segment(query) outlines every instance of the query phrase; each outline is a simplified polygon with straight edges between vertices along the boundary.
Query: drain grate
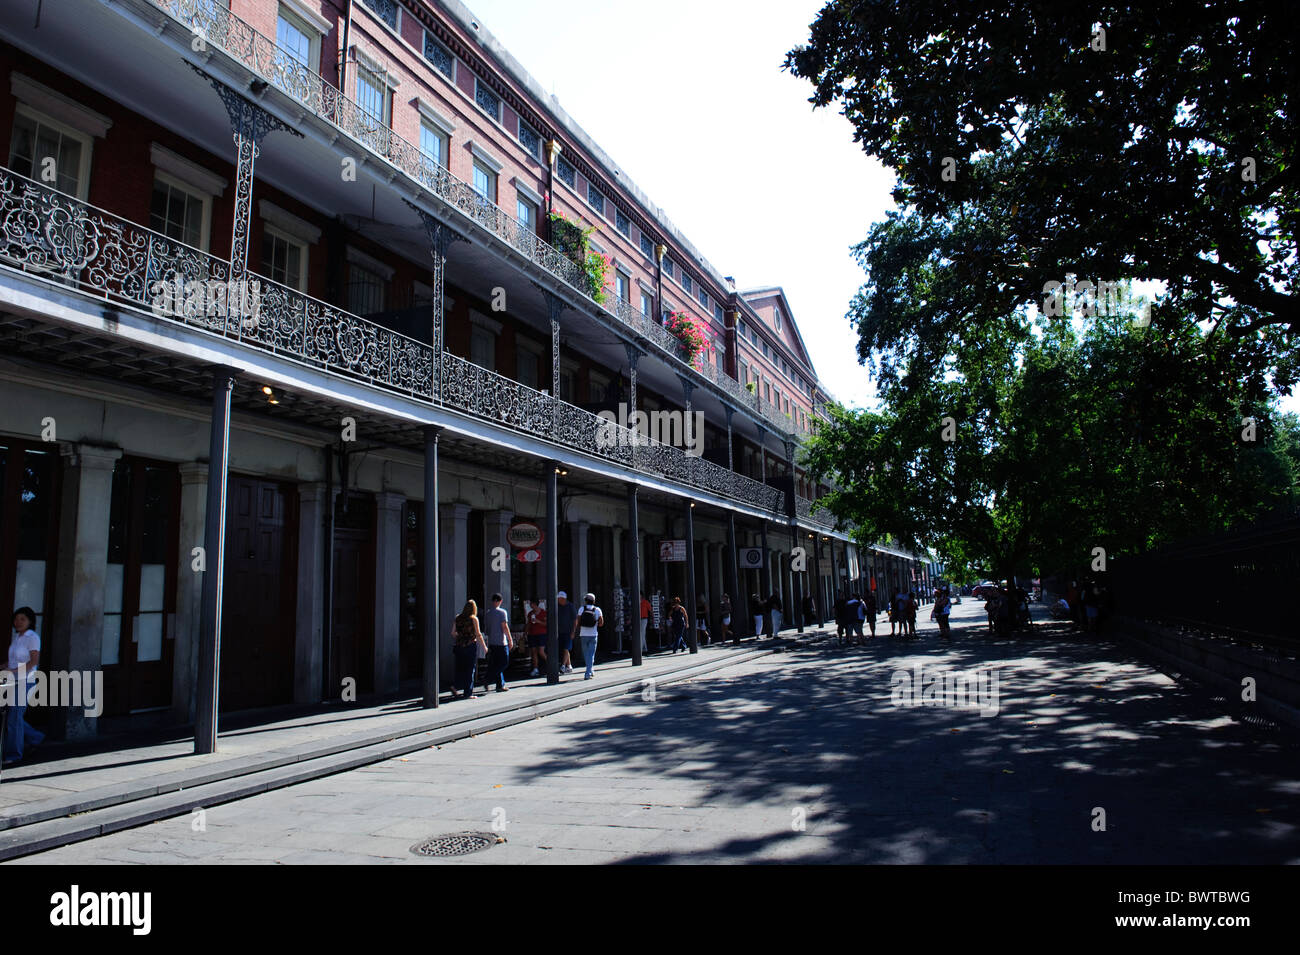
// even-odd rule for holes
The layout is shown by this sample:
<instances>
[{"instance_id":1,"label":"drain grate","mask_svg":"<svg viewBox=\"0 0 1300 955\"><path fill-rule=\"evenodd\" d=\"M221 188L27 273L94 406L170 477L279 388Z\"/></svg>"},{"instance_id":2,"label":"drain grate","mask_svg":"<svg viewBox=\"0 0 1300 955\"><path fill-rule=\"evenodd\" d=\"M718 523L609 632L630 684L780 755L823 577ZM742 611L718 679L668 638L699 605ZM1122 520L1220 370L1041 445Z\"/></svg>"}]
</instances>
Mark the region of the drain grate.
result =
<instances>
[{"instance_id":1,"label":"drain grate","mask_svg":"<svg viewBox=\"0 0 1300 955\"><path fill-rule=\"evenodd\" d=\"M410 851L417 855L436 857L444 857L468 855L489 848L498 842L497 836L491 833L473 832L466 832L435 836L411 847Z\"/></svg>"}]
</instances>

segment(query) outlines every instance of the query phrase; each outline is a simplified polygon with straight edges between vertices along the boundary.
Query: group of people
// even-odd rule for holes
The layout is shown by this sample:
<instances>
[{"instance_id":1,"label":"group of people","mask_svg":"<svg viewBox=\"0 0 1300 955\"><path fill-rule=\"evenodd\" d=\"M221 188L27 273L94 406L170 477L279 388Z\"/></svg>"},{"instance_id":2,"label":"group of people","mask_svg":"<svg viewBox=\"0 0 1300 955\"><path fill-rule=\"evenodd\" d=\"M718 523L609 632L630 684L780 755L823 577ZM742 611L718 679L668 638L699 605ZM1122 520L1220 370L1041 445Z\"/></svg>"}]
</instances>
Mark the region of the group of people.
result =
<instances>
[{"instance_id":1,"label":"group of people","mask_svg":"<svg viewBox=\"0 0 1300 955\"><path fill-rule=\"evenodd\" d=\"M854 645L875 637L879 608L874 592L868 591L864 596L854 593L836 598L834 612L838 643ZM919 607L916 595L911 591L900 591L890 599L887 609L890 626L890 636L916 636L916 618ZM934 594L934 606L929 619L936 621L942 639L950 639L950 618L952 603L948 587L937 587ZM864 625L869 629L870 636L865 636ZM815 614L815 606L806 611Z\"/></svg>"},{"instance_id":2,"label":"group of people","mask_svg":"<svg viewBox=\"0 0 1300 955\"><path fill-rule=\"evenodd\" d=\"M453 684L453 698L473 699L479 661L486 660L483 676L484 693L494 682L497 692L507 692L505 675L515 643L501 594L495 593L490 597L491 608L485 612L481 624L476 601L468 600L453 622L455 673ZM571 651L575 638L580 640L586 669L584 679L592 679L599 632L605 622L602 610L596 603L594 594L587 593L580 608L568 602L566 591L557 593L556 611L559 634L560 673L572 672ZM526 638L532 664L530 676L536 677L549 662L546 651L549 622L544 601L530 601L526 625Z\"/></svg>"}]
</instances>

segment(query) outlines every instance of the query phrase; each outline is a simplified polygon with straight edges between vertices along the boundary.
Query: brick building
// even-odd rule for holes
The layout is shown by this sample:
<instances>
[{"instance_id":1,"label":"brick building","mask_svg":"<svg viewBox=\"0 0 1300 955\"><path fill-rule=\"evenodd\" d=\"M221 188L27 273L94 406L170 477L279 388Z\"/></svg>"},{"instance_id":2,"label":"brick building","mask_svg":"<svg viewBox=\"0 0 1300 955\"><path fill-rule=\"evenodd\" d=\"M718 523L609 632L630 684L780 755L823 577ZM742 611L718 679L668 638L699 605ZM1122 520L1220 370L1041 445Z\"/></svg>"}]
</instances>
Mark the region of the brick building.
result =
<instances>
[{"instance_id":1,"label":"brick building","mask_svg":"<svg viewBox=\"0 0 1300 955\"><path fill-rule=\"evenodd\" d=\"M524 600L593 590L613 618L607 645L628 646L627 588L705 597L715 619L720 594L778 593L790 612L810 592L826 608L834 588L909 572L910 556L859 550L812 508L818 491L799 468L797 450L825 398L781 288L738 292L459 2L411 0L90 0L0 9L0 341L0 597L38 610L47 668L105 670L109 719L209 722L218 681L221 710L332 699L349 676L363 693L391 694L432 681L431 645L450 676L449 623L466 599L502 591L513 622L522 623ZM616 425L620 407L665 421L703 420L702 431L647 445ZM69 736L97 732L96 721L68 712L53 729ZM660 561L661 540L688 540L685 562ZM690 350L669 327L683 313L695 329ZM518 524L542 529L537 548L518 548ZM808 549L807 569L792 570L791 547Z\"/></svg>"}]
</instances>

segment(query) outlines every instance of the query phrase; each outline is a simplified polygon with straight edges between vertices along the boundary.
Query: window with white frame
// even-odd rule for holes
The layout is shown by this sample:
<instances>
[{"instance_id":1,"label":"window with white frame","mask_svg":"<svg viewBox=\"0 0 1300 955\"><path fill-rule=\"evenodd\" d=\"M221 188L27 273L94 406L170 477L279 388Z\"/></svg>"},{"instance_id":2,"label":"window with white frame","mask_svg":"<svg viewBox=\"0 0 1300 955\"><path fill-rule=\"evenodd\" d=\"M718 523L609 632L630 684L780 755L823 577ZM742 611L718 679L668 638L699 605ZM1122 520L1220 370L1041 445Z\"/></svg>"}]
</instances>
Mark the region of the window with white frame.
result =
<instances>
[{"instance_id":1,"label":"window with white frame","mask_svg":"<svg viewBox=\"0 0 1300 955\"><path fill-rule=\"evenodd\" d=\"M151 202L150 228L171 238L203 250L207 251L211 209L211 196L199 193L186 184L164 172L156 171Z\"/></svg>"},{"instance_id":2,"label":"window with white frame","mask_svg":"<svg viewBox=\"0 0 1300 955\"><path fill-rule=\"evenodd\" d=\"M672 260L664 256L663 263L663 270L664 274L672 278L674 274L674 268Z\"/></svg>"},{"instance_id":3,"label":"window with white frame","mask_svg":"<svg viewBox=\"0 0 1300 955\"><path fill-rule=\"evenodd\" d=\"M643 233L640 235L640 248L642 253L646 258L653 259L654 253L654 245L650 237Z\"/></svg>"},{"instance_id":4,"label":"window with white frame","mask_svg":"<svg viewBox=\"0 0 1300 955\"><path fill-rule=\"evenodd\" d=\"M434 164L446 168L448 164L449 152L449 135L428 119L421 119L420 144L421 152Z\"/></svg>"},{"instance_id":5,"label":"window with white frame","mask_svg":"<svg viewBox=\"0 0 1300 955\"><path fill-rule=\"evenodd\" d=\"M701 288L698 294L698 299L701 306L707 313L710 300L708 294Z\"/></svg>"},{"instance_id":6,"label":"window with white frame","mask_svg":"<svg viewBox=\"0 0 1300 955\"><path fill-rule=\"evenodd\" d=\"M497 193L497 173L488 166L483 160L475 159L473 165L473 188L485 199L491 202L495 202Z\"/></svg>"},{"instance_id":7,"label":"window with white frame","mask_svg":"<svg viewBox=\"0 0 1300 955\"><path fill-rule=\"evenodd\" d=\"M691 277L683 270L681 273L681 284L688 294L691 294L693 290L693 283Z\"/></svg>"},{"instance_id":8,"label":"window with white frame","mask_svg":"<svg viewBox=\"0 0 1300 955\"><path fill-rule=\"evenodd\" d=\"M556 158L556 177L570 187L576 189L576 171L572 164L562 156Z\"/></svg>"},{"instance_id":9,"label":"window with white frame","mask_svg":"<svg viewBox=\"0 0 1300 955\"><path fill-rule=\"evenodd\" d=\"M594 186L588 183L587 196L588 203L596 212L602 216L605 214L605 198Z\"/></svg>"},{"instance_id":10,"label":"window with white frame","mask_svg":"<svg viewBox=\"0 0 1300 955\"><path fill-rule=\"evenodd\" d=\"M615 274L615 285L617 297L624 302L630 302L631 278L629 274L619 268Z\"/></svg>"},{"instance_id":11,"label":"window with white frame","mask_svg":"<svg viewBox=\"0 0 1300 955\"><path fill-rule=\"evenodd\" d=\"M90 137L42 115L20 103L16 111L8 165L13 171L63 192L84 200L87 194L92 142Z\"/></svg>"},{"instance_id":12,"label":"window with white frame","mask_svg":"<svg viewBox=\"0 0 1300 955\"><path fill-rule=\"evenodd\" d=\"M294 64L308 71L315 72L319 64L319 45L320 32L282 2L278 10L276 41L282 68Z\"/></svg>"},{"instance_id":13,"label":"window with white frame","mask_svg":"<svg viewBox=\"0 0 1300 955\"><path fill-rule=\"evenodd\" d=\"M615 222L617 230L625 236L630 237L630 220L622 211L616 209L615 216Z\"/></svg>"},{"instance_id":14,"label":"window with white frame","mask_svg":"<svg viewBox=\"0 0 1300 955\"><path fill-rule=\"evenodd\" d=\"M390 119L389 108L390 102L386 82L376 74L358 64L356 81L357 87L357 105L378 124L385 126L389 125Z\"/></svg>"},{"instance_id":15,"label":"window with white frame","mask_svg":"<svg viewBox=\"0 0 1300 955\"><path fill-rule=\"evenodd\" d=\"M267 224L264 230L262 253L262 274L274 281L300 291L306 291L307 260L308 256L307 246L300 240Z\"/></svg>"},{"instance_id":16,"label":"window with white frame","mask_svg":"<svg viewBox=\"0 0 1300 955\"><path fill-rule=\"evenodd\" d=\"M539 214L538 205L520 194L517 198L517 221L531 232L536 233Z\"/></svg>"},{"instance_id":17,"label":"window with white frame","mask_svg":"<svg viewBox=\"0 0 1300 955\"><path fill-rule=\"evenodd\" d=\"M648 316L652 314L653 306L653 298L650 294L643 290L640 294L640 310L642 314Z\"/></svg>"}]
</instances>

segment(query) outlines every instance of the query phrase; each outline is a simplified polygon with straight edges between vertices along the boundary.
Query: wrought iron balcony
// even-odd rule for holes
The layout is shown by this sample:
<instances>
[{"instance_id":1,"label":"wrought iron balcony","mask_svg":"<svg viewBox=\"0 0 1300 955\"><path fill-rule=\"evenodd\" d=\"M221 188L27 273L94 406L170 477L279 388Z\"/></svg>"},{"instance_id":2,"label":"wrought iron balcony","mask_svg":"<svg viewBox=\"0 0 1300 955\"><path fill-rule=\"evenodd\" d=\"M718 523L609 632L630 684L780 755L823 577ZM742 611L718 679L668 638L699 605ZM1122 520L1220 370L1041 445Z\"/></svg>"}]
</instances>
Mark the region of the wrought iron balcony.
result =
<instances>
[{"instance_id":1,"label":"wrought iron balcony","mask_svg":"<svg viewBox=\"0 0 1300 955\"><path fill-rule=\"evenodd\" d=\"M454 176L302 63L284 53L274 41L222 6L209 0L147 0L209 43L216 45L240 63L418 183L434 195L562 281L597 308L631 328L662 351L658 357L684 373L691 369L743 406L768 421L780 434L787 435L796 431L791 418L713 366L696 367L684 361L677 340L658 323L615 297L608 303L598 303L588 294L584 270L509 214Z\"/></svg>"},{"instance_id":2,"label":"wrought iron balcony","mask_svg":"<svg viewBox=\"0 0 1300 955\"><path fill-rule=\"evenodd\" d=\"M784 506L782 493L675 447L645 442L637 433L447 353L441 354L441 396L433 393L434 348L252 272L237 291L231 288L231 263L81 201L0 167L0 265L48 279L108 301L149 311L154 315L328 372L438 404L493 423L503 423L550 442L775 514Z\"/></svg>"},{"instance_id":3,"label":"wrought iron balcony","mask_svg":"<svg viewBox=\"0 0 1300 955\"><path fill-rule=\"evenodd\" d=\"M797 495L795 495L796 517L801 521L828 530L836 530L836 521L828 513L813 513L819 509L818 503Z\"/></svg>"}]
</instances>

